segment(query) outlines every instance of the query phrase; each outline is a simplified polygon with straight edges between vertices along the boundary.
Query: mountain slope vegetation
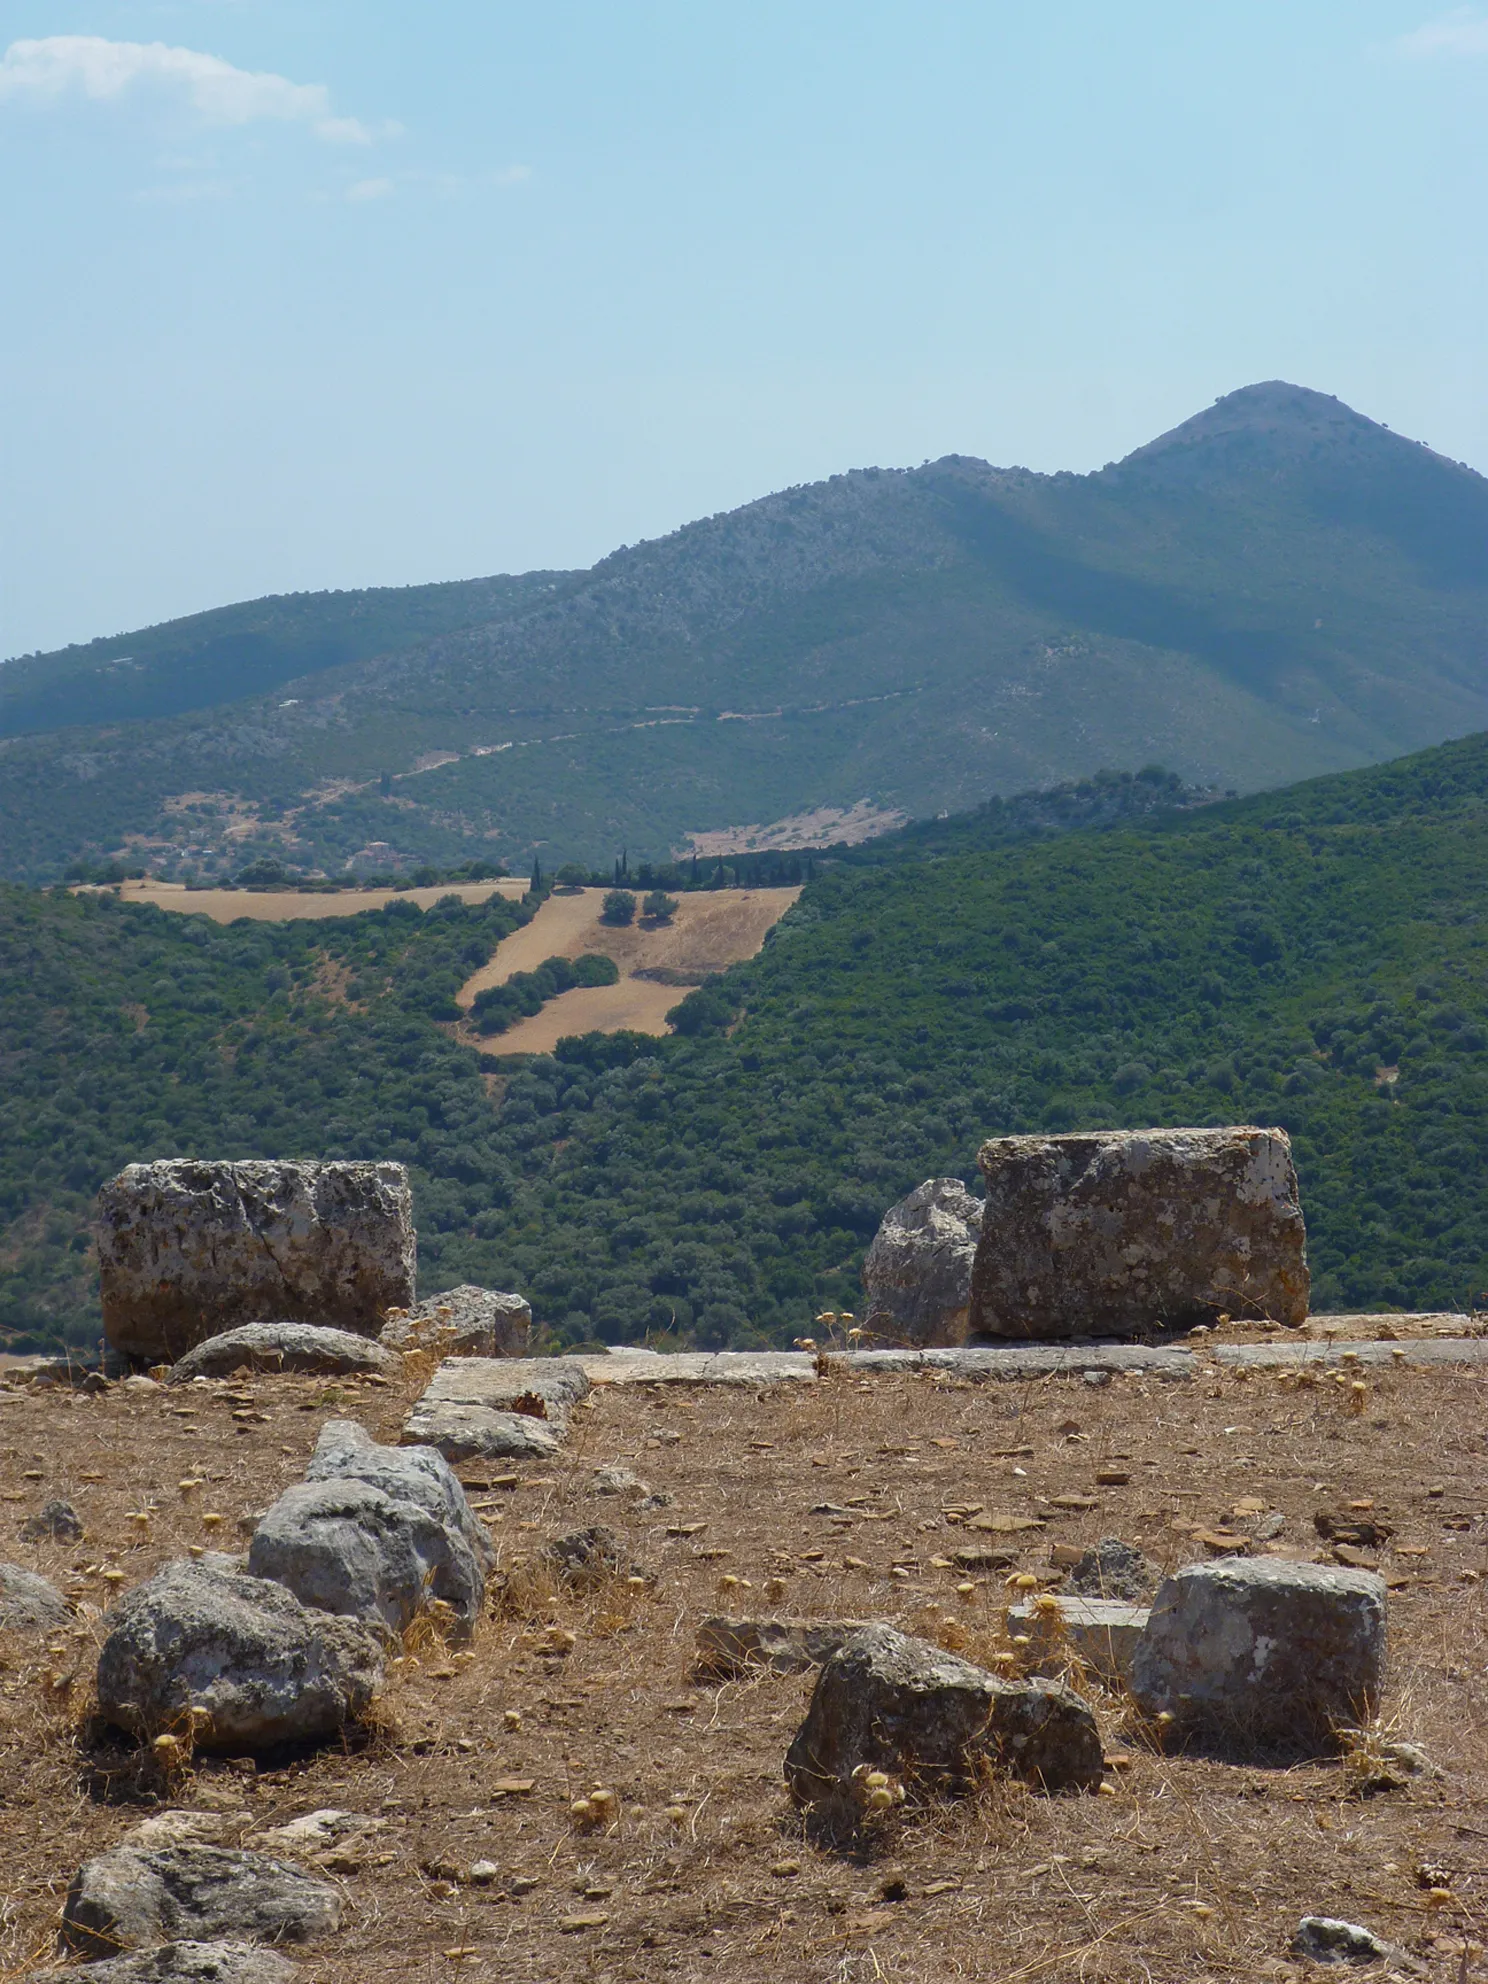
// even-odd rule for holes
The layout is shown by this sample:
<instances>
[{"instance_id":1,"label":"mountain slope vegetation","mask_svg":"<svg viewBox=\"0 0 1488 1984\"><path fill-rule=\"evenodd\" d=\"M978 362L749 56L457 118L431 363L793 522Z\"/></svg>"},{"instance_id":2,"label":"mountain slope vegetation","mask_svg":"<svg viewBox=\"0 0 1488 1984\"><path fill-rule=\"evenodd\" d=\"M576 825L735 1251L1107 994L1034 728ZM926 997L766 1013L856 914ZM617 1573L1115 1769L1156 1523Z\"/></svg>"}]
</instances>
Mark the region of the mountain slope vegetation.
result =
<instances>
[{"instance_id":1,"label":"mountain slope vegetation","mask_svg":"<svg viewBox=\"0 0 1488 1984\"><path fill-rule=\"evenodd\" d=\"M588 1036L538 1059L485 1062L449 1037L452 991L527 909L511 903L388 910L321 924L219 926L98 897L0 888L0 1316L16 1341L87 1340L98 1327L86 1220L97 1183L127 1159L176 1154L395 1157L413 1166L424 1287L472 1279L523 1290L556 1341L788 1342L822 1305L853 1307L862 1252L885 1206L929 1174L974 1176L975 1147L988 1134L1059 1128L1258 1120L1290 1130L1302 1179L1317 1308L1460 1306L1488 1299L1488 938L1481 880L1488 867L1488 735L1267 795L1194 807L1158 773L1091 784L912 830L878 861L844 857L811 883L760 954L683 998L674 1038Z\"/></svg>"},{"instance_id":2,"label":"mountain slope vegetation","mask_svg":"<svg viewBox=\"0 0 1488 1984\"><path fill-rule=\"evenodd\" d=\"M129 853L162 873L210 872L263 851L329 871L374 841L409 863L491 858L606 861L622 849L659 857L695 832L869 800L920 819L1115 765L1158 761L1193 783L1247 791L1389 757L1488 724L1488 481L1316 393L1276 383L1243 389L1126 459L1091 475L1040 475L955 456L909 471L864 470L779 494L511 595L499 616L277 685L273 694L183 715L13 738L0 755L0 844L11 876L44 882L77 857Z\"/></svg>"}]
</instances>

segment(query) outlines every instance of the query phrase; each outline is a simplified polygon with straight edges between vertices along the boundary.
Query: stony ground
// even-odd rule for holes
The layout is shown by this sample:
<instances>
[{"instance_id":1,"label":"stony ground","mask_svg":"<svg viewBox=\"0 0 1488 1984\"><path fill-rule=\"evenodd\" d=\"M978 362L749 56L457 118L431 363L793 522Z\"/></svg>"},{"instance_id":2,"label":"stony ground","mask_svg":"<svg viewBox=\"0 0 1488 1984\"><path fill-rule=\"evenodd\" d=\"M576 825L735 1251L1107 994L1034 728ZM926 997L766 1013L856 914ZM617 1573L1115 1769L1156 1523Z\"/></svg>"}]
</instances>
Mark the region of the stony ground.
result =
<instances>
[{"instance_id":1,"label":"stony ground","mask_svg":"<svg viewBox=\"0 0 1488 1984\"><path fill-rule=\"evenodd\" d=\"M1122 1376L1099 1390L1073 1378L977 1385L928 1377L844 1378L766 1393L601 1391L581 1410L562 1461L516 1471L462 1469L497 1543L508 1585L468 1652L416 1644L391 1679L376 1728L361 1747L260 1767L205 1763L171 1787L90 1735L91 1660L109 1598L193 1544L232 1549L279 1488L298 1478L324 1420L349 1415L391 1439L423 1373L400 1385L266 1378L166 1390L131 1382L97 1396L0 1390L0 1555L51 1576L81 1608L73 1632L0 1645L0 1845L6 1867L0 1977L24 1976L52 1945L64 1888L79 1859L118 1841L160 1795L209 1814L228 1844L328 1806L378 1821L330 1852L347 1901L343 1931L301 1955L306 1981L740 1979L825 1980L1210 1980L1295 1976L1287 1945L1303 1912L1365 1922L1434 1979L1488 1979L1488 1459L1481 1370L1393 1368L1351 1382L1230 1373L1181 1384ZM1390 1583L1392 1677L1384 1721L1437 1760L1442 1776L1366 1799L1347 1763L1237 1764L1155 1754L1125 1731L1120 1700L1093 1689L1113 1763L1104 1795L1050 1799L995 1785L980 1802L919 1815L852 1849L812 1840L786 1801L780 1764L809 1694L809 1676L701 1684L690 1672L695 1627L714 1611L887 1618L985 1657L997 1641L1011 1575L1057 1580L1056 1547L1121 1534L1165 1567L1205 1554L1198 1532L1253 1536L1253 1548L1324 1557L1315 1513L1367 1518L1394 1532L1373 1555ZM556 1594L531 1562L548 1535L597 1520L614 1526L649 1583L577 1598ZM80 1545L22 1543L19 1525L54 1495L73 1501L87 1528ZM618 1464L644 1477L665 1506L593 1493L595 1468ZM618 1797L610 1824L576 1831L570 1803L599 1785ZM966 1550L1005 1553L998 1565L957 1563Z\"/></svg>"}]
</instances>

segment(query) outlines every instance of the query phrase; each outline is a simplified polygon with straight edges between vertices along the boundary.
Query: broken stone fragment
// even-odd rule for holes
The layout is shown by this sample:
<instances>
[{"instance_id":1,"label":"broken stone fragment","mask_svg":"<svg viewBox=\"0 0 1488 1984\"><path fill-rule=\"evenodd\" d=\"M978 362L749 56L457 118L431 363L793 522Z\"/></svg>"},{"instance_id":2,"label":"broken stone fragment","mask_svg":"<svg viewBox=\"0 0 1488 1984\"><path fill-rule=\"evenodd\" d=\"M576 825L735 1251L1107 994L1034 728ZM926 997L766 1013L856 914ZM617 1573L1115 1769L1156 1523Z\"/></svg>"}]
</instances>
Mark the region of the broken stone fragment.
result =
<instances>
[{"instance_id":1,"label":"broken stone fragment","mask_svg":"<svg viewBox=\"0 0 1488 1984\"><path fill-rule=\"evenodd\" d=\"M245 1366L249 1371L290 1372L330 1375L366 1374L394 1375L401 1369L401 1357L381 1344L346 1330L283 1321L249 1324L206 1339L177 1360L167 1382L176 1386L198 1377L227 1377Z\"/></svg>"},{"instance_id":2,"label":"broken stone fragment","mask_svg":"<svg viewBox=\"0 0 1488 1984\"><path fill-rule=\"evenodd\" d=\"M616 1578L644 1575L638 1566L627 1561L623 1544L613 1531L601 1525L592 1525L552 1538L541 1551L541 1559L563 1584L574 1590L593 1589Z\"/></svg>"},{"instance_id":3,"label":"broken stone fragment","mask_svg":"<svg viewBox=\"0 0 1488 1984\"><path fill-rule=\"evenodd\" d=\"M101 1189L98 1202L99 1273L104 1326L110 1344L131 1355L169 1361L211 1336L257 1321L302 1321L375 1337L389 1309L413 1302L416 1246L406 1168L394 1163L163 1160L128 1166Z\"/></svg>"},{"instance_id":4,"label":"broken stone fragment","mask_svg":"<svg viewBox=\"0 0 1488 1984\"><path fill-rule=\"evenodd\" d=\"M1374 1573L1274 1559L1227 1558L1181 1570L1161 1584L1130 1668L1130 1693L1144 1716L1165 1719L1174 1733L1229 1747L1307 1752L1336 1747L1342 1729L1370 1721L1378 1707L1385 1667L1385 1584Z\"/></svg>"},{"instance_id":5,"label":"broken stone fragment","mask_svg":"<svg viewBox=\"0 0 1488 1984\"><path fill-rule=\"evenodd\" d=\"M235 1938L250 1942L304 1941L336 1929L340 1919L340 1897L337 1888L265 1855L198 1844L153 1848L120 1847L85 1861L72 1880L64 1907L61 1939L65 1948L91 1957L111 1957L124 1950L147 1949L173 1940Z\"/></svg>"},{"instance_id":6,"label":"broken stone fragment","mask_svg":"<svg viewBox=\"0 0 1488 1984\"><path fill-rule=\"evenodd\" d=\"M333 1737L363 1716L383 1675L383 1654L379 1638L351 1620L311 1611L279 1584L187 1559L170 1563L111 1607L98 1664L97 1690L100 1719L146 1739L193 1721L195 1747L206 1750L250 1752Z\"/></svg>"},{"instance_id":7,"label":"broken stone fragment","mask_svg":"<svg viewBox=\"0 0 1488 1984\"><path fill-rule=\"evenodd\" d=\"M22 1540L30 1542L45 1541L68 1543L81 1541L84 1536L84 1526L74 1507L66 1500L54 1499L47 1502L37 1514L23 1522L20 1532Z\"/></svg>"},{"instance_id":8,"label":"broken stone fragment","mask_svg":"<svg viewBox=\"0 0 1488 1984\"><path fill-rule=\"evenodd\" d=\"M1213 1322L1221 1312L1297 1325L1306 1320L1309 1288L1304 1225L1288 1137L1280 1130L1246 1126L1221 1129L1159 1129L995 1138L978 1153L988 1192L973 1274L969 1327L972 1338L1062 1339Z\"/></svg>"},{"instance_id":9,"label":"broken stone fragment","mask_svg":"<svg viewBox=\"0 0 1488 1984\"><path fill-rule=\"evenodd\" d=\"M85 1975L89 1984L295 1984L306 1977L302 1968L273 1950L242 1941L220 1940L184 1940L90 1964L85 1973L66 1972L68 1976ZM28 1980L28 1984L55 1984L59 1973L52 1971Z\"/></svg>"},{"instance_id":10,"label":"broken stone fragment","mask_svg":"<svg viewBox=\"0 0 1488 1984\"><path fill-rule=\"evenodd\" d=\"M343 1478L303 1482L286 1490L260 1520L248 1551L249 1574L280 1583L310 1608L363 1621L399 1636L437 1600L448 1606L461 1636L468 1636L480 1614L485 1596L485 1568L463 1536L418 1502L396 1497L362 1479Z\"/></svg>"},{"instance_id":11,"label":"broken stone fragment","mask_svg":"<svg viewBox=\"0 0 1488 1984\"><path fill-rule=\"evenodd\" d=\"M425 1397L412 1409L399 1436L404 1443L432 1447L452 1463L480 1460L551 1458L560 1451L563 1422L471 1404L441 1403Z\"/></svg>"},{"instance_id":12,"label":"broken stone fragment","mask_svg":"<svg viewBox=\"0 0 1488 1984\"><path fill-rule=\"evenodd\" d=\"M72 1615L64 1597L47 1579L18 1565L0 1562L0 1631L44 1631L70 1623Z\"/></svg>"},{"instance_id":13,"label":"broken stone fragment","mask_svg":"<svg viewBox=\"0 0 1488 1984\"><path fill-rule=\"evenodd\" d=\"M1094 1548L1078 1556L1068 1572L1064 1587L1066 1593L1091 1598L1120 1600L1130 1605L1146 1603L1156 1590L1162 1573L1139 1549L1120 1538L1109 1537L1101 1540Z\"/></svg>"},{"instance_id":14,"label":"broken stone fragment","mask_svg":"<svg viewBox=\"0 0 1488 1984\"><path fill-rule=\"evenodd\" d=\"M1293 1953L1314 1963L1362 1966L1386 1960L1391 1954L1390 1947L1365 1927L1334 1918L1303 1917L1290 1945Z\"/></svg>"},{"instance_id":15,"label":"broken stone fragment","mask_svg":"<svg viewBox=\"0 0 1488 1984\"><path fill-rule=\"evenodd\" d=\"M696 1631L696 1671L707 1678L728 1678L754 1668L781 1674L803 1673L825 1664L855 1632L862 1631L863 1620L735 1619L717 1616L705 1619Z\"/></svg>"},{"instance_id":16,"label":"broken stone fragment","mask_svg":"<svg viewBox=\"0 0 1488 1984\"><path fill-rule=\"evenodd\" d=\"M1044 1605L1019 1605L1008 1608L1008 1633L1029 1638L1021 1664L1026 1671L1058 1674L1071 1656L1110 1684L1124 1683L1136 1647L1149 1619L1148 1608L1118 1600L1057 1594Z\"/></svg>"},{"instance_id":17,"label":"broken stone fragment","mask_svg":"<svg viewBox=\"0 0 1488 1984\"><path fill-rule=\"evenodd\" d=\"M934 1645L875 1623L850 1636L819 1671L807 1714L787 1753L785 1773L792 1796L801 1805L843 1810L852 1806L855 1772L880 1770L903 1782L911 1797L965 1794L987 1767L1010 1773L1048 1791L1098 1787L1105 1766L1097 1726L1089 1706L1067 1688L1042 1679L1007 1683Z\"/></svg>"},{"instance_id":18,"label":"broken stone fragment","mask_svg":"<svg viewBox=\"0 0 1488 1984\"><path fill-rule=\"evenodd\" d=\"M429 1297L405 1314L391 1318L381 1332L380 1342L393 1349L431 1348L443 1356L465 1356L523 1358L527 1353L532 1317L529 1303L518 1294L493 1291L471 1284L463 1284L440 1295Z\"/></svg>"},{"instance_id":19,"label":"broken stone fragment","mask_svg":"<svg viewBox=\"0 0 1488 1984\"><path fill-rule=\"evenodd\" d=\"M863 1272L865 1295L864 1333L876 1345L920 1347L960 1345L966 1341L973 1261L982 1227L983 1206L957 1178L932 1178L887 1211L865 1258Z\"/></svg>"}]
</instances>

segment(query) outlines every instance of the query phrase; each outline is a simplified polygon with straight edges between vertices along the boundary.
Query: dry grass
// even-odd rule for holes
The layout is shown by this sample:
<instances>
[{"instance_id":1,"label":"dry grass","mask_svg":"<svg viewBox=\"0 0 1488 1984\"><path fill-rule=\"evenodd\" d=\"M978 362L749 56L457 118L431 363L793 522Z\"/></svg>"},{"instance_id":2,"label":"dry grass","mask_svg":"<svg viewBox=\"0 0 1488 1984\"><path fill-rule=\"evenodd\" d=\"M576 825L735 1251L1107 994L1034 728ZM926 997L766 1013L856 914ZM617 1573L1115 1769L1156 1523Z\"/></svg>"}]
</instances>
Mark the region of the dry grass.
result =
<instances>
[{"instance_id":1,"label":"dry grass","mask_svg":"<svg viewBox=\"0 0 1488 1984\"><path fill-rule=\"evenodd\" d=\"M384 1821L331 1863L347 1894L346 1927L302 1959L307 1977L333 1984L730 1978L814 1984L1245 1979L1289 1976L1288 1939L1304 1911L1363 1920L1442 1980L1481 1979L1488 1886L1488 1534L1482 1373L1391 1369L1372 1374L1368 1413L1352 1414L1338 1387L1232 1375L1181 1385L1121 1377L1101 1391L1067 1380L973 1386L924 1378L830 1379L808 1392L597 1393L560 1463L522 1468L517 1486L472 1488L502 1556L491 1612L466 1650L428 1634L404 1650L367 1743L262 1770L197 1757L165 1777L148 1761L111 1779L87 1747L88 1677L107 1599L192 1543L237 1547L254 1514L302 1471L320 1424L341 1412L390 1437L412 1389L272 1376L174 1391L9 1395L0 1409L5 1554L55 1578L83 1607L72 1631L0 1649L0 1839L7 1867L0 1978L50 1948L63 1892L78 1860L117 1841L161 1793L218 1815L230 1841L330 1805ZM781 1761L809 1693L809 1676L698 1684L691 1671L695 1625L712 1610L886 1617L992 1655L1012 1574L1051 1580L1050 1546L1121 1533L1168 1567L1196 1554L1187 1526L1242 1526L1235 1505L1254 1499L1286 1520L1275 1548L1320 1551L1312 1515L1367 1500L1394 1532L1380 1559L1392 1587L1388 1733L1422 1744L1446 1774L1366 1800L1350 1760L1273 1769L1158 1754L1129 1737L1119 1699L1092 1689L1114 1760L1109 1795L1045 1799L1003 1782L970 1803L902 1814L849 1852L814 1844L784 1794ZM608 1522L648 1577L574 1596L543 1572L540 1547L557 1530ZM80 1547L19 1544L18 1522L54 1494L73 1499L88 1529ZM595 1466L625 1463L673 1501L649 1512L588 1492ZM1048 1526L1013 1537L973 1530L955 1508L978 1502L992 1515L1044 1514ZM988 1574L934 1563L976 1543L1017 1548L1018 1566ZM1097 1506L1057 1513L1049 1497L1088 1495ZM480 1860L500 1870L490 1886L467 1879ZM1128 1486L1095 1485L1118 1462Z\"/></svg>"}]
</instances>

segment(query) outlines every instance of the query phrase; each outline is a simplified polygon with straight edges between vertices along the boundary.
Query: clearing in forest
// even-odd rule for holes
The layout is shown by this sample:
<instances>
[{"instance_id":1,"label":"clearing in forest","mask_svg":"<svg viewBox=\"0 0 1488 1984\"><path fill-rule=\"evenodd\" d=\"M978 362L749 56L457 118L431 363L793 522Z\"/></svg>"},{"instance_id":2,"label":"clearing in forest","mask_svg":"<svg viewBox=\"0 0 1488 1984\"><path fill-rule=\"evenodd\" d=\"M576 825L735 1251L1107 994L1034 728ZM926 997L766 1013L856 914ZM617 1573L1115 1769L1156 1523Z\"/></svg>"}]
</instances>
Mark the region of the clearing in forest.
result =
<instances>
[{"instance_id":1,"label":"clearing in forest","mask_svg":"<svg viewBox=\"0 0 1488 1984\"><path fill-rule=\"evenodd\" d=\"M469 905L483 902L497 894L520 900L529 884L519 877L500 880L443 884L424 888L363 890L351 889L332 892L217 890L188 890L184 884L146 880L124 882L118 891L121 901L154 905L163 909L205 915L224 925L239 919L278 921L331 918L377 910L392 901L410 901L422 910L453 894Z\"/></svg>"},{"instance_id":2,"label":"clearing in forest","mask_svg":"<svg viewBox=\"0 0 1488 1984\"><path fill-rule=\"evenodd\" d=\"M615 986L573 989L549 1001L540 1013L495 1036L484 1037L462 1028L459 1037L491 1054L549 1053L561 1037L589 1032L632 1030L660 1036L667 1032L666 1015L696 983L758 953L769 931L801 893L799 886L682 894L672 921L661 925L638 920L629 926L609 926L599 921L605 890L591 888L550 895L530 922L502 941L490 962L465 983L457 1002L467 1011L481 990L507 982L516 973L534 970L550 957L599 953L613 958L622 975Z\"/></svg>"}]
</instances>

